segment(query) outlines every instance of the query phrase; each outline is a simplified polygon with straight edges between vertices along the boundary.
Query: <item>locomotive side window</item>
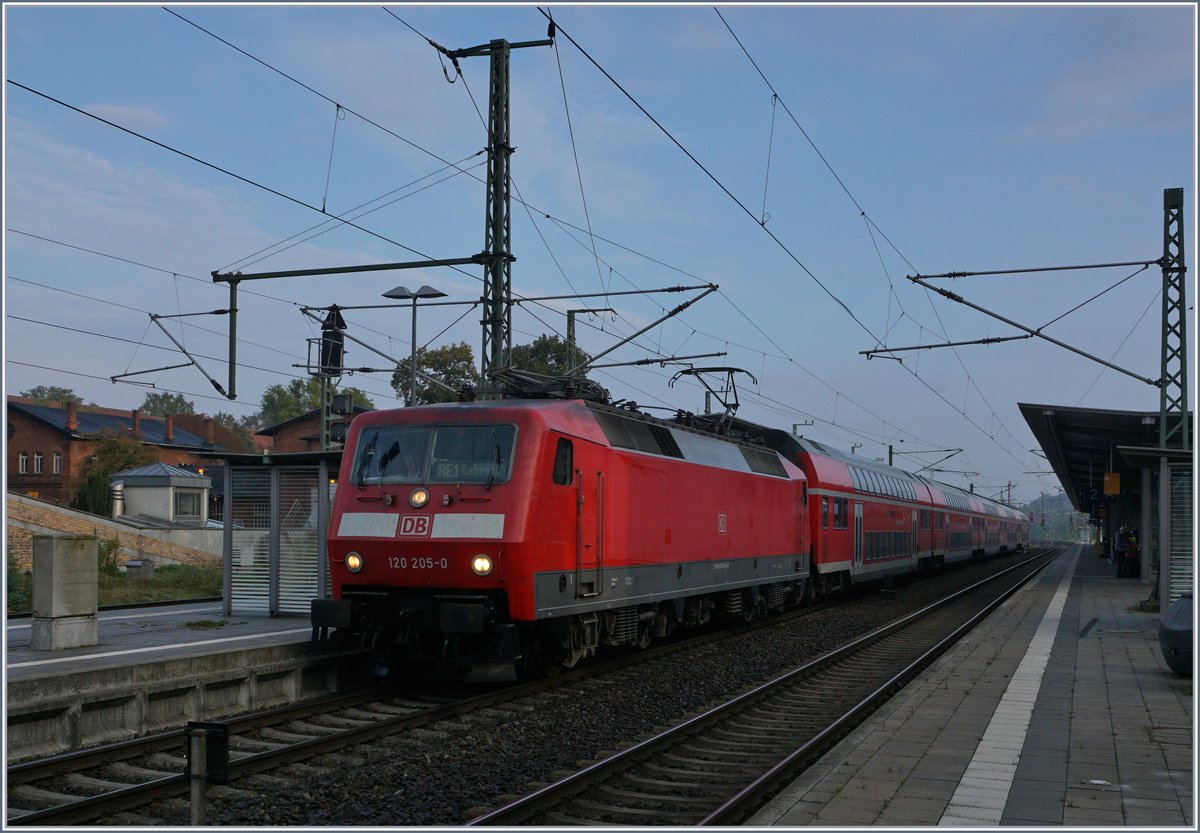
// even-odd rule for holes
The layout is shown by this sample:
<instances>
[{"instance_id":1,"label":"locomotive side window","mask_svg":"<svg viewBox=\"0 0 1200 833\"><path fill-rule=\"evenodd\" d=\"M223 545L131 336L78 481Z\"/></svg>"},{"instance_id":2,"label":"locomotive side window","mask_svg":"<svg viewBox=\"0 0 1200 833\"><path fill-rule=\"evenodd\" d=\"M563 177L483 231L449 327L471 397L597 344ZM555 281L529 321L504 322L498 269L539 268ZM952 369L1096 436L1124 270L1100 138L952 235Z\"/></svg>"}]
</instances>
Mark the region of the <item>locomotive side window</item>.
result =
<instances>
[{"instance_id":1,"label":"locomotive side window","mask_svg":"<svg viewBox=\"0 0 1200 833\"><path fill-rule=\"evenodd\" d=\"M572 481L573 461L573 444L570 440L563 438L558 438L553 469L553 483L560 485L570 485Z\"/></svg>"}]
</instances>

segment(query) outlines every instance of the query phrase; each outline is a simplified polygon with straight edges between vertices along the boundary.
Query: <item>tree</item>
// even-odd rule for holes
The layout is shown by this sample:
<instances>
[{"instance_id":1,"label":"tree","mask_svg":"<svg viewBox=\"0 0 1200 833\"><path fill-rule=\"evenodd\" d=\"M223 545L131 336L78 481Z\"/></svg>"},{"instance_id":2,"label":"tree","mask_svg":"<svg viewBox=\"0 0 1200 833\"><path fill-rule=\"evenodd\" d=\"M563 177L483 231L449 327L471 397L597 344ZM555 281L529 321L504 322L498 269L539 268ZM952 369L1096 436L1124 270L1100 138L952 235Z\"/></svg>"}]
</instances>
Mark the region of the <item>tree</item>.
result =
<instances>
[{"instance_id":1,"label":"tree","mask_svg":"<svg viewBox=\"0 0 1200 833\"><path fill-rule=\"evenodd\" d=\"M417 367L419 371L438 379L453 390L448 390L419 376L417 380L415 400L410 402L411 381L410 360L402 360L392 376L391 384L407 405L452 402L459 400L457 391L466 386L478 386L479 380L472 349L465 341L432 349L423 348L417 351Z\"/></svg>"},{"instance_id":2,"label":"tree","mask_svg":"<svg viewBox=\"0 0 1200 833\"><path fill-rule=\"evenodd\" d=\"M153 450L132 438L101 434L92 436L92 455L85 461L80 475L75 482L75 497L71 504L73 508L99 515L110 516L112 512L110 475L125 470L155 463L159 459Z\"/></svg>"},{"instance_id":3,"label":"tree","mask_svg":"<svg viewBox=\"0 0 1200 833\"><path fill-rule=\"evenodd\" d=\"M45 405L59 403L64 407L69 403L82 404L83 399L68 388L53 386L37 386L32 389L20 392L20 396L32 398L38 404Z\"/></svg>"},{"instance_id":4,"label":"tree","mask_svg":"<svg viewBox=\"0 0 1200 833\"><path fill-rule=\"evenodd\" d=\"M530 344L514 346L512 350L512 366L517 369L553 376L566 376L573 368L581 368L590 360L590 356L575 346L573 355L570 345L557 335L541 335Z\"/></svg>"},{"instance_id":5,"label":"tree","mask_svg":"<svg viewBox=\"0 0 1200 833\"><path fill-rule=\"evenodd\" d=\"M228 414L219 409L212 421L228 430L248 452L254 450L254 439L251 435L253 426L247 424L251 417L236 418L233 414Z\"/></svg>"},{"instance_id":6,"label":"tree","mask_svg":"<svg viewBox=\"0 0 1200 833\"><path fill-rule=\"evenodd\" d=\"M186 414L190 415L195 413L194 404L180 394L172 394L167 392L159 393L146 393L145 399L139 409L146 414L162 416L181 414Z\"/></svg>"},{"instance_id":7,"label":"tree","mask_svg":"<svg viewBox=\"0 0 1200 833\"><path fill-rule=\"evenodd\" d=\"M302 415L320 407L320 380L314 377L307 380L294 378L286 387L279 384L268 386L261 399L262 407L256 419L261 427L269 427ZM374 403L365 393L354 387L338 388L337 393L351 396L355 404L367 408L374 408Z\"/></svg>"}]
</instances>

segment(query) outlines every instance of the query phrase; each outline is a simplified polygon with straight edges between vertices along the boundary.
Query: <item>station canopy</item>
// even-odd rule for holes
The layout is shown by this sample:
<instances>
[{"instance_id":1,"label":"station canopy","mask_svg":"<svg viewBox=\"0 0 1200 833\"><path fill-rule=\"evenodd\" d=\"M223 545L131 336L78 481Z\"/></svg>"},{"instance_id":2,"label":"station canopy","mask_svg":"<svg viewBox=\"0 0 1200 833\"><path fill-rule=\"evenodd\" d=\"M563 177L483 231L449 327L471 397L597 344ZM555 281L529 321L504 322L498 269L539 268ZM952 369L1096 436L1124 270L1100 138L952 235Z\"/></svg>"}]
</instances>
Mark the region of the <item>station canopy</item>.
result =
<instances>
[{"instance_id":1,"label":"station canopy","mask_svg":"<svg viewBox=\"0 0 1200 833\"><path fill-rule=\"evenodd\" d=\"M1140 487L1142 467L1157 468L1159 459L1164 453L1157 448L1159 440L1159 412L1108 410L1052 405L1017 403L1049 463L1076 510L1097 516L1099 507L1106 505L1105 474L1118 474L1121 487L1115 493ZM1171 462L1185 462L1191 459L1190 453L1171 448L1165 454ZM1115 484L1110 477L1110 492Z\"/></svg>"}]
</instances>

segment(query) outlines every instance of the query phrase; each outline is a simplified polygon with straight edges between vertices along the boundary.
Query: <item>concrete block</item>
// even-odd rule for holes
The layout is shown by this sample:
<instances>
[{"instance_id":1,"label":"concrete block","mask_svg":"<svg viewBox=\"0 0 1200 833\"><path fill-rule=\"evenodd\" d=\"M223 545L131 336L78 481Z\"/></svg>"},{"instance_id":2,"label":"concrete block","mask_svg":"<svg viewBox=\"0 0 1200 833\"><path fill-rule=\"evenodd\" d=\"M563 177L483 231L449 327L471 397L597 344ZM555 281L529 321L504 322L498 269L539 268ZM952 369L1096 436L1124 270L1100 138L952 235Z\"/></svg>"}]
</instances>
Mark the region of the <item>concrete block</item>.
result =
<instances>
[{"instance_id":1,"label":"concrete block","mask_svg":"<svg viewBox=\"0 0 1200 833\"><path fill-rule=\"evenodd\" d=\"M47 618L33 617L31 629L31 645L36 650L63 650L94 645L98 643L97 617L93 614L84 616L71 616L55 618Z\"/></svg>"},{"instance_id":2,"label":"concrete block","mask_svg":"<svg viewBox=\"0 0 1200 833\"><path fill-rule=\"evenodd\" d=\"M33 588L32 611L34 617L54 618L64 616L92 615L96 614L98 595L98 539L90 536L33 536Z\"/></svg>"}]
</instances>

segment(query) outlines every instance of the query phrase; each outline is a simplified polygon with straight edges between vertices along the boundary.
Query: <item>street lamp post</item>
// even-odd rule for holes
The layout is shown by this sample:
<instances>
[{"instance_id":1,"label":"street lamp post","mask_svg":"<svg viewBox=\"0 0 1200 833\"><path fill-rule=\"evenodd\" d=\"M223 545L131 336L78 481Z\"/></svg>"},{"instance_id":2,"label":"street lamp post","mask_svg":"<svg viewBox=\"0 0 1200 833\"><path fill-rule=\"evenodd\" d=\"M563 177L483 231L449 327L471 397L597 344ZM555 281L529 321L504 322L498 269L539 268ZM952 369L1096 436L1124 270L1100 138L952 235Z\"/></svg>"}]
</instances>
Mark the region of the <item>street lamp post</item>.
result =
<instances>
[{"instance_id":1,"label":"street lamp post","mask_svg":"<svg viewBox=\"0 0 1200 833\"><path fill-rule=\"evenodd\" d=\"M383 293L383 297L399 300L412 300L412 330L410 368L411 374L411 382L408 406L415 404L416 398L417 376L416 362L417 342L416 313L418 299L428 299L446 297L446 294L428 285L423 285L418 289L412 292L405 286L399 286L387 292Z\"/></svg>"}]
</instances>

